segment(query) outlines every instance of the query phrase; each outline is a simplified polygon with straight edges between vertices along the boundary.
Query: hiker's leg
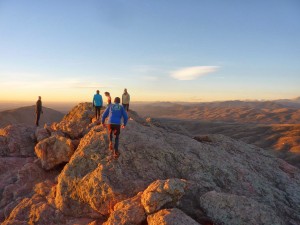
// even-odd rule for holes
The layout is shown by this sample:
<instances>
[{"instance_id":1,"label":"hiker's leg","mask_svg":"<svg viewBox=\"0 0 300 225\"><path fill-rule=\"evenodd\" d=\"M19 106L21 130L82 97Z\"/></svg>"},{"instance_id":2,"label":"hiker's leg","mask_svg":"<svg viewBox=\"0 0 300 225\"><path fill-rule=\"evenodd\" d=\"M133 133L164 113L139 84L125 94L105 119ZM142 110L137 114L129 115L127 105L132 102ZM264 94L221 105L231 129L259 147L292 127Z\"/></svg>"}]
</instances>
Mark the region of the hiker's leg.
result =
<instances>
[{"instance_id":1,"label":"hiker's leg","mask_svg":"<svg viewBox=\"0 0 300 225\"><path fill-rule=\"evenodd\" d=\"M120 134L116 135L115 139L115 143L114 146L115 152L119 153L118 152L119 140L119 135Z\"/></svg>"},{"instance_id":2,"label":"hiker's leg","mask_svg":"<svg viewBox=\"0 0 300 225\"><path fill-rule=\"evenodd\" d=\"M112 145L113 139L113 130L111 126L111 124L108 124L107 126L109 134L109 150L113 150L113 143Z\"/></svg>"},{"instance_id":3,"label":"hiker's leg","mask_svg":"<svg viewBox=\"0 0 300 225\"><path fill-rule=\"evenodd\" d=\"M36 123L35 121L36 126L39 126L40 113L38 111L36 114Z\"/></svg>"},{"instance_id":4,"label":"hiker's leg","mask_svg":"<svg viewBox=\"0 0 300 225\"><path fill-rule=\"evenodd\" d=\"M101 107L99 105L98 110L98 117L96 118L100 119L100 113Z\"/></svg>"},{"instance_id":5,"label":"hiker's leg","mask_svg":"<svg viewBox=\"0 0 300 225\"><path fill-rule=\"evenodd\" d=\"M118 153L119 140L120 130L120 125L115 125L114 133L115 137L115 141L114 148L116 153Z\"/></svg>"},{"instance_id":6,"label":"hiker's leg","mask_svg":"<svg viewBox=\"0 0 300 225\"><path fill-rule=\"evenodd\" d=\"M111 125L108 125L109 137L109 142L113 142L113 129L109 126Z\"/></svg>"}]
</instances>

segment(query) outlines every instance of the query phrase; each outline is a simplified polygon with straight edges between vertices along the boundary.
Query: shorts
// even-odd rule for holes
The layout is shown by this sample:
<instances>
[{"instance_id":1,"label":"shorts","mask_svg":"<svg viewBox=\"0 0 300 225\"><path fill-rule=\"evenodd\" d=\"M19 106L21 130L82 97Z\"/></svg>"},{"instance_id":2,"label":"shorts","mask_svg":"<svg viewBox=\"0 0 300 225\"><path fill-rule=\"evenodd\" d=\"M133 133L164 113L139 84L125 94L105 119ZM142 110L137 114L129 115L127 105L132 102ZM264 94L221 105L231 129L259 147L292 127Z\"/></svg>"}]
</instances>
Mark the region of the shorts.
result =
<instances>
[{"instance_id":1,"label":"shorts","mask_svg":"<svg viewBox=\"0 0 300 225\"><path fill-rule=\"evenodd\" d=\"M120 132L121 125L113 124L107 124L107 126L109 133L113 132L113 134L117 136L118 134L119 136Z\"/></svg>"}]
</instances>

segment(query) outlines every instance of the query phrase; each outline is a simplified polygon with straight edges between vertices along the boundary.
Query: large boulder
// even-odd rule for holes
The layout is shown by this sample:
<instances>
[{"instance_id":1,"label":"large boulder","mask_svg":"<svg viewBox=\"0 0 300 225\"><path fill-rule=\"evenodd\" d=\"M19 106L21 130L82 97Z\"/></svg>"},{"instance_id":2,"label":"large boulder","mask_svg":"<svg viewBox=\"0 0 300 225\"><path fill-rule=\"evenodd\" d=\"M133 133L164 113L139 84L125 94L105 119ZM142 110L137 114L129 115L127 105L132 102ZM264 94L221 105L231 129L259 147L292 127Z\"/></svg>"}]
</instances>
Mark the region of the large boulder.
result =
<instances>
[{"instance_id":1,"label":"large boulder","mask_svg":"<svg viewBox=\"0 0 300 225\"><path fill-rule=\"evenodd\" d=\"M143 206L141 203L141 197L142 193L140 191L135 197L122 201L118 203L114 206L114 211L111 213L109 219L102 225L125 225L129 224L134 225L138 225L142 224L142 222L146 220L146 214Z\"/></svg>"},{"instance_id":2,"label":"large boulder","mask_svg":"<svg viewBox=\"0 0 300 225\"><path fill-rule=\"evenodd\" d=\"M36 154L41 161L42 167L47 170L54 168L56 166L62 164L60 163L68 162L73 154L75 149L75 147L71 139L68 139L64 137L58 136L52 136L50 137L45 139L41 141L35 146L35 150Z\"/></svg>"},{"instance_id":3,"label":"large boulder","mask_svg":"<svg viewBox=\"0 0 300 225\"><path fill-rule=\"evenodd\" d=\"M66 134L72 139L79 139L83 137L88 131L90 127L88 126L90 125L95 114L93 110L92 103L86 103L88 102L84 103L81 103L76 106L66 115L64 117L61 122L57 123L55 123L50 127L54 130L59 130Z\"/></svg>"},{"instance_id":4,"label":"large boulder","mask_svg":"<svg viewBox=\"0 0 300 225\"><path fill-rule=\"evenodd\" d=\"M220 223L226 225L238 225L242 224L255 225L259 224L264 225L268 225L270 224L275 225L279 225L284 224L282 220L276 215L275 211L268 206L246 197L223 193L219 193L212 191L201 196L200 200L202 208L206 211L208 216L213 219L216 223Z\"/></svg>"},{"instance_id":5,"label":"large boulder","mask_svg":"<svg viewBox=\"0 0 300 225\"><path fill-rule=\"evenodd\" d=\"M15 125L10 125L2 129L0 129L0 156L16 156L27 157L34 156L35 137L34 135L35 131L35 127L33 126L26 125L22 124L17 124Z\"/></svg>"},{"instance_id":6,"label":"large boulder","mask_svg":"<svg viewBox=\"0 0 300 225\"><path fill-rule=\"evenodd\" d=\"M187 186L186 181L181 179L169 179L167 180L158 180L152 183L143 193L141 201L145 209L148 214L151 214L157 211L162 207L168 203L173 203L175 204L183 195L185 191L185 187Z\"/></svg>"}]
</instances>

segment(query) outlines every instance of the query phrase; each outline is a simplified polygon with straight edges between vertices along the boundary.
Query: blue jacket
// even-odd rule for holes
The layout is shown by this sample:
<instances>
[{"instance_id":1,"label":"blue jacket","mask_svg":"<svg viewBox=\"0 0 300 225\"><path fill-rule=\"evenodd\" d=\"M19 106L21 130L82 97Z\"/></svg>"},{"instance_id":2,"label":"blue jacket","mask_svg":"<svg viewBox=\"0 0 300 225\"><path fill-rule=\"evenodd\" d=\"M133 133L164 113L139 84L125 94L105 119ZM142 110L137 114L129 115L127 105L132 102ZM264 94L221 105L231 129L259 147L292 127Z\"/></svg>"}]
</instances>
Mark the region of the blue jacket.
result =
<instances>
[{"instance_id":1,"label":"blue jacket","mask_svg":"<svg viewBox=\"0 0 300 225\"><path fill-rule=\"evenodd\" d=\"M126 125L128 120L128 116L125 110L122 105L118 104L110 104L106 109L103 114L102 117L102 122L103 124L105 120L108 116L108 124L114 124L121 125L121 120L123 116L123 121L124 125Z\"/></svg>"},{"instance_id":2,"label":"blue jacket","mask_svg":"<svg viewBox=\"0 0 300 225\"><path fill-rule=\"evenodd\" d=\"M95 94L93 98L93 106L102 106L103 104L102 96L99 94Z\"/></svg>"}]
</instances>

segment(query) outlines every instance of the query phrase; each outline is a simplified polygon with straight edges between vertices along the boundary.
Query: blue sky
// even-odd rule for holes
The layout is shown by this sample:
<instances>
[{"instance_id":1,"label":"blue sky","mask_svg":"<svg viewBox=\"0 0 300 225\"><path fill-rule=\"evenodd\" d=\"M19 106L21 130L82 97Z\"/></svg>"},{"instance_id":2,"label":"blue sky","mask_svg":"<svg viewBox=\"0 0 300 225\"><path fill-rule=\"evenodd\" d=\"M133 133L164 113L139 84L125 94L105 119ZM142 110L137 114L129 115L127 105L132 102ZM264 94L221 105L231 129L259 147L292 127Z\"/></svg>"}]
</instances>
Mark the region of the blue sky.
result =
<instances>
[{"instance_id":1,"label":"blue sky","mask_svg":"<svg viewBox=\"0 0 300 225\"><path fill-rule=\"evenodd\" d=\"M27 100L35 100L39 94L47 101L89 101L96 89L111 92L113 97L121 95L126 86L134 101L204 101L238 99L266 99L293 98L300 95L300 0L267 0L263 1L213 0L162 0L148 1L144 0L78 1L32 1L0 0L0 101Z\"/></svg>"}]
</instances>

